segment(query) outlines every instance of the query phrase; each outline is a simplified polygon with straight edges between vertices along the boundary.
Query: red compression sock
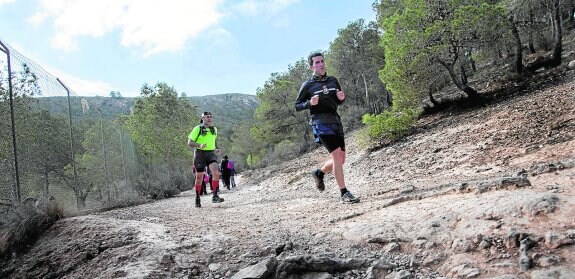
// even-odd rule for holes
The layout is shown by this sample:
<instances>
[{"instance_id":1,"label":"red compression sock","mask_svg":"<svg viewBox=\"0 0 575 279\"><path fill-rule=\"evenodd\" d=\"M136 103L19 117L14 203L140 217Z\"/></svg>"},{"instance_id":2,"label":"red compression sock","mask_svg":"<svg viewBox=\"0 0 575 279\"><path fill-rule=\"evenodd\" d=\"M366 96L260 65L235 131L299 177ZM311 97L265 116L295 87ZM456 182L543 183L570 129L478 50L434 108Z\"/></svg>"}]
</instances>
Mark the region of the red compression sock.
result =
<instances>
[{"instance_id":1,"label":"red compression sock","mask_svg":"<svg viewBox=\"0 0 575 279\"><path fill-rule=\"evenodd\" d=\"M219 180L212 180L212 186L211 184L212 190L212 192L215 194L213 195L217 195L219 184Z\"/></svg>"}]
</instances>

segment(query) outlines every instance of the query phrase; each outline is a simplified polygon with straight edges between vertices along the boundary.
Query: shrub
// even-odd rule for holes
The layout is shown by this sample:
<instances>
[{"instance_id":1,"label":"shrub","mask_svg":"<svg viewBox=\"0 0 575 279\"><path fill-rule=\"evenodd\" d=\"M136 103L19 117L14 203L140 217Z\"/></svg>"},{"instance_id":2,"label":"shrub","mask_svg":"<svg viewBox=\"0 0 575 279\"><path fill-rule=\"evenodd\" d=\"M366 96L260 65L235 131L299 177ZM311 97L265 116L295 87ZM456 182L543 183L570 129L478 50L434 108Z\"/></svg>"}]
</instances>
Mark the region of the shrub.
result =
<instances>
[{"instance_id":1,"label":"shrub","mask_svg":"<svg viewBox=\"0 0 575 279\"><path fill-rule=\"evenodd\" d=\"M160 177L151 177L144 175L140 175L135 181L134 189L141 195L151 199L159 199L172 197L176 195L180 194L181 191L168 178L164 176Z\"/></svg>"},{"instance_id":2,"label":"shrub","mask_svg":"<svg viewBox=\"0 0 575 279\"><path fill-rule=\"evenodd\" d=\"M418 114L416 111L406 109L402 111L384 111L383 113L376 115L368 114L364 115L362 120L368 127L368 134L371 138L380 140L385 139L394 140L407 135L416 122Z\"/></svg>"},{"instance_id":3,"label":"shrub","mask_svg":"<svg viewBox=\"0 0 575 279\"><path fill-rule=\"evenodd\" d=\"M42 233L52 226L55 222L63 217L63 205L52 198L49 198L36 200L32 203L21 203L8 206L4 206L0 212L0 246L0 260L9 259L12 254L21 252L34 243Z\"/></svg>"}]
</instances>

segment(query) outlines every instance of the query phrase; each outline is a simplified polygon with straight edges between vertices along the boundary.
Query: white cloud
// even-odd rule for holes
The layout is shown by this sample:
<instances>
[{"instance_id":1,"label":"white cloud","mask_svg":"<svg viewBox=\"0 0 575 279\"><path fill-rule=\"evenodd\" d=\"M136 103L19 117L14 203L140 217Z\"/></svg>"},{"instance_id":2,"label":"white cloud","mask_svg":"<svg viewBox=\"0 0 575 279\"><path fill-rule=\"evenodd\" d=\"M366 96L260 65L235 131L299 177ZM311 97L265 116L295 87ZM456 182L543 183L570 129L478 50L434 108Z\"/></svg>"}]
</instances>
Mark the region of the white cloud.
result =
<instances>
[{"instance_id":1,"label":"white cloud","mask_svg":"<svg viewBox=\"0 0 575 279\"><path fill-rule=\"evenodd\" d=\"M218 28L213 30L207 34L207 38L210 42L210 47L225 48L223 47L228 48L237 46L237 42L232 34L228 31L222 28Z\"/></svg>"},{"instance_id":2,"label":"white cloud","mask_svg":"<svg viewBox=\"0 0 575 279\"><path fill-rule=\"evenodd\" d=\"M74 93L80 96L107 96L112 90L118 91L109 84L105 82L99 81L95 81L83 79L72 75L67 74L59 70L53 68L49 68L50 73L57 75L62 82Z\"/></svg>"},{"instance_id":3,"label":"white cloud","mask_svg":"<svg viewBox=\"0 0 575 279\"><path fill-rule=\"evenodd\" d=\"M15 2L15 0L0 0L0 6L5 5L3 4L8 4L12 2Z\"/></svg>"},{"instance_id":4,"label":"white cloud","mask_svg":"<svg viewBox=\"0 0 575 279\"><path fill-rule=\"evenodd\" d=\"M31 53L24 47L17 43L15 43L9 46L12 52L16 51L20 55L16 55L17 59L12 62L13 71L20 71L21 63L27 63L39 77L39 84L43 92L42 96L62 96L66 94L65 89L60 85L56 79L58 79L63 82L68 89L72 91L72 95L89 96L94 96L98 95L103 96L107 96L113 90L117 91L119 90L106 82L87 80L67 73L57 68L48 65L35 55Z\"/></svg>"},{"instance_id":5,"label":"white cloud","mask_svg":"<svg viewBox=\"0 0 575 279\"><path fill-rule=\"evenodd\" d=\"M296 3L300 2L300 0L266 0L262 1L254 0L248 0L242 2L234 7L235 12L246 16L263 18L265 20L270 20L275 18L279 15L286 9L290 6Z\"/></svg>"},{"instance_id":6,"label":"white cloud","mask_svg":"<svg viewBox=\"0 0 575 279\"><path fill-rule=\"evenodd\" d=\"M105 82L84 79L67 73L59 69L49 66L41 66L44 70L55 78L57 78L71 91L71 95L88 96L107 96L112 91L118 91L118 89ZM43 96L61 96L67 93L65 89L56 81L47 76L41 76L41 79L44 78L49 80L40 80L40 84L43 90L45 90Z\"/></svg>"},{"instance_id":7,"label":"white cloud","mask_svg":"<svg viewBox=\"0 0 575 279\"><path fill-rule=\"evenodd\" d=\"M53 47L65 50L74 50L78 48L78 37L82 36L99 37L116 30L121 31L121 44L126 47L134 47L140 50L145 56L164 51L176 51L184 48L186 41L197 36L202 32L217 24L222 16L218 9L218 4L223 0L206 0L200 1L178 0L100 0L96 1L74 0L40 0L40 7L28 20L35 25L43 24L52 19L55 33L51 42Z\"/></svg>"}]
</instances>

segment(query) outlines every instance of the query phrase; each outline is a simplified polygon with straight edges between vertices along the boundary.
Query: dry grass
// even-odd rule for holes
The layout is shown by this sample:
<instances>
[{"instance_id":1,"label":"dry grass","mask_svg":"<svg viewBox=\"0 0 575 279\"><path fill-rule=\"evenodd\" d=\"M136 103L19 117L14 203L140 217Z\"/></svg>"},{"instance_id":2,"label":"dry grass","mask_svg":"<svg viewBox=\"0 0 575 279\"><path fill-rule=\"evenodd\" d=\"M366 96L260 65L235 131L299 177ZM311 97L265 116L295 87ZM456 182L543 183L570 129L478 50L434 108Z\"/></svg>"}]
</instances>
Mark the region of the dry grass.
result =
<instances>
[{"instance_id":1,"label":"dry grass","mask_svg":"<svg viewBox=\"0 0 575 279\"><path fill-rule=\"evenodd\" d=\"M36 241L40 235L58 220L63 218L63 205L55 200L41 200L31 204L23 203L4 206L0 212L0 245L0 260L4 260L8 259L14 254L25 251L28 247Z\"/></svg>"}]
</instances>

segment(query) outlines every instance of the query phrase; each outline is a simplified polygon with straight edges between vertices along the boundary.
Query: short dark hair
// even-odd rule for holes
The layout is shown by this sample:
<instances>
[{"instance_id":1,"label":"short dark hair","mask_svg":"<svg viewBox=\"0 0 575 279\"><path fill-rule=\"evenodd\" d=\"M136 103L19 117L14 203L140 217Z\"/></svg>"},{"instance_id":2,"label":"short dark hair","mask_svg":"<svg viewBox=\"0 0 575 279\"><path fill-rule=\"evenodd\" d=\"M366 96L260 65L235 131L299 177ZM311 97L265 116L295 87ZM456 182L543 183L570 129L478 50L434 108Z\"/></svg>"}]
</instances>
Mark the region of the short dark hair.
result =
<instances>
[{"instance_id":1,"label":"short dark hair","mask_svg":"<svg viewBox=\"0 0 575 279\"><path fill-rule=\"evenodd\" d=\"M322 53L318 51L315 51L311 53L308 57L308 63L311 67L313 63L313 58L315 57L322 56L323 58L323 54Z\"/></svg>"}]
</instances>

